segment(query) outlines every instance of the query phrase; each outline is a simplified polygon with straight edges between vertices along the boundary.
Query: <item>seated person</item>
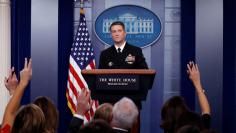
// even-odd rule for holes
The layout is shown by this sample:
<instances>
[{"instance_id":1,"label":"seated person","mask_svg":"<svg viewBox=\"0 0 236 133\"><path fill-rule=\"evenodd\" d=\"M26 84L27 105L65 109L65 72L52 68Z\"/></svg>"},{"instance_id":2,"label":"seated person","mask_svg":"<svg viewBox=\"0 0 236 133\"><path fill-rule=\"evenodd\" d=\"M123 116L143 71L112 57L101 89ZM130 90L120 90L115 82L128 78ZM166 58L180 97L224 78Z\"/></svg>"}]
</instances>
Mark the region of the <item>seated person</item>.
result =
<instances>
[{"instance_id":1,"label":"seated person","mask_svg":"<svg viewBox=\"0 0 236 133\"><path fill-rule=\"evenodd\" d=\"M197 127L200 130L198 131L205 129L204 126L201 116L197 113L189 111L190 112L186 112L180 115L176 122L175 131L177 131L182 127L186 125L189 125Z\"/></svg>"},{"instance_id":2,"label":"seated person","mask_svg":"<svg viewBox=\"0 0 236 133\"><path fill-rule=\"evenodd\" d=\"M48 132L52 133L56 133L57 131L59 119L59 116L58 111L56 107L53 103L49 98L44 96L40 96L35 99L33 103L38 106L40 107L44 114L46 121L45 128Z\"/></svg>"},{"instance_id":3,"label":"seated person","mask_svg":"<svg viewBox=\"0 0 236 133\"><path fill-rule=\"evenodd\" d=\"M179 133L200 133L200 129L196 126L190 125L186 125L182 127L176 132Z\"/></svg>"},{"instance_id":4,"label":"seated person","mask_svg":"<svg viewBox=\"0 0 236 133\"><path fill-rule=\"evenodd\" d=\"M110 124L112 119L112 115L113 105L109 103L104 103L98 106L100 107L97 108L93 117L93 119L102 119L109 123Z\"/></svg>"},{"instance_id":5,"label":"seated person","mask_svg":"<svg viewBox=\"0 0 236 133\"><path fill-rule=\"evenodd\" d=\"M89 102L90 98L90 92L88 93L86 93L86 89L83 89L79 95L78 94L77 100L77 104L76 111L71 121L69 126L68 133L77 133L80 128L81 125L83 125L84 119L84 115L90 110L92 105L88 103L91 103Z\"/></svg>"},{"instance_id":6,"label":"seated person","mask_svg":"<svg viewBox=\"0 0 236 133\"><path fill-rule=\"evenodd\" d=\"M112 129L110 125L105 121L101 119L95 119L90 122L85 124L85 125L81 127L77 133L115 133Z\"/></svg>"},{"instance_id":7,"label":"seated person","mask_svg":"<svg viewBox=\"0 0 236 133\"><path fill-rule=\"evenodd\" d=\"M24 67L21 71L20 74L20 80L19 84L14 71L14 67L9 71L9 75L8 78L5 78L5 85L6 87L9 91L12 96L7 105L4 114L2 124L1 133L10 133L13 125L16 114L20 106L20 102L22 97L24 93L24 91L30 80L32 75L32 62L31 58L28 62L27 58L25 58Z\"/></svg>"},{"instance_id":8,"label":"seated person","mask_svg":"<svg viewBox=\"0 0 236 133\"><path fill-rule=\"evenodd\" d=\"M165 133L174 133L175 131L176 123L180 116L185 113L190 112L190 110L187 106L183 98L179 96L175 96L166 101L162 109L161 114L162 120L161 125L160 125L163 129ZM201 111L201 117L204 128L206 129L210 128L211 116L210 111L210 107L208 101L201 84L200 77L200 73L197 64L194 64L192 61L187 64L187 73L189 74L189 78L192 82L195 88L198 99L200 105Z\"/></svg>"},{"instance_id":9,"label":"seated person","mask_svg":"<svg viewBox=\"0 0 236 133\"><path fill-rule=\"evenodd\" d=\"M29 105L25 105L20 108L17 113L13 124L12 131L10 132L15 133L46 133L45 128L45 118L43 113L41 109L36 105L32 104L27 104Z\"/></svg>"},{"instance_id":10,"label":"seated person","mask_svg":"<svg viewBox=\"0 0 236 133\"><path fill-rule=\"evenodd\" d=\"M128 133L129 131L137 121L139 112L136 106L132 100L126 97L123 98L114 104L113 109L113 115L111 124L113 128L116 133Z\"/></svg>"}]
</instances>

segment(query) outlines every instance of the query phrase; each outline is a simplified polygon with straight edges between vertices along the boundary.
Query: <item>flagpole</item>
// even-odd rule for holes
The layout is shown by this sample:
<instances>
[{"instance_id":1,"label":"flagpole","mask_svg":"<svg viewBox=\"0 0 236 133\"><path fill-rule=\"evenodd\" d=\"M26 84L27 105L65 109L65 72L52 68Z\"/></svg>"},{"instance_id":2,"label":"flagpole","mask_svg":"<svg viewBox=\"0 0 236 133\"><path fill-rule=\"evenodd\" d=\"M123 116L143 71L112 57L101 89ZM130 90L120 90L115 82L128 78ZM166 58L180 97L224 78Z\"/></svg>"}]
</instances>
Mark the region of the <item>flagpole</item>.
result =
<instances>
[{"instance_id":1,"label":"flagpole","mask_svg":"<svg viewBox=\"0 0 236 133\"><path fill-rule=\"evenodd\" d=\"M83 8L84 6L84 0L80 0L80 8Z\"/></svg>"}]
</instances>

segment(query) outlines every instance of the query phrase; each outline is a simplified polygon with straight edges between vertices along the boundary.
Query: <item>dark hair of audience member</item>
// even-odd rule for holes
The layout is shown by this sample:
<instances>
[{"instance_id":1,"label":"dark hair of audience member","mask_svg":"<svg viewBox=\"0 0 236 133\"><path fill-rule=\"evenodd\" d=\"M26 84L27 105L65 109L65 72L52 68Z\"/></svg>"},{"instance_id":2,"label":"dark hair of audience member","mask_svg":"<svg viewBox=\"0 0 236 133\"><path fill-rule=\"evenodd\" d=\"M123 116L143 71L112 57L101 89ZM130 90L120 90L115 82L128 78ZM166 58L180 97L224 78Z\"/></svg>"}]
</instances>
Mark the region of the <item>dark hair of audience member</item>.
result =
<instances>
[{"instance_id":1,"label":"dark hair of audience member","mask_svg":"<svg viewBox=\"0 0 236 133\"><path fill-rule=\"evenodd\" d=\"M161 128L164 129L164 132L173 133L175 129L175 126L176 122L180 115L184 113L189 111L189 110L183 98L179 96L174 96L165 102L164 106L162 107L161 114L162 121L160 125Z\"/></svg>"},{"instance_id":2,"label":"dark hair of audience member","mask_svg":"<svg viewBox=\"0 0 236 133\"><path fill-rule=\"evenodd\" d=\"M88 123L83 126L81 126L80 131L79 129L78 133L115 133L110 125L111 124L108 124L105 120L99 119L95 119Z\"/></svg>"},{"instance_id":3,"label":"dark hair of audience member","mask_svg":"<svg viewBox=\"0 0 236 133\"><path fill-rule=\"evenodd\" d=\"M109 123L110 124L112 119L112 115L113 105L109 103L103 103L105 104L101 104L97 109L95 112L93 119L102 119Z\"/></svg>"},{"instance_id":4,"label":"dark hair of audience member","mask_svg":"<svg viewBox=\"0 0 236 133\"><path fill-rule=\"evenodd\" d=\"M196 126L192 125L186 125L182 127L176 132L179 133L200 133L200 129Z\"/></svg>"},{"instance_id":5,"label":"dark hair of audience member","mask_svg":"<svg viewBox=\"0 0 236 133\"><path fill-rule=\"evenodd\" d=\"M202 122L201 117L200 115L194 112L186 112L181 115L180 116L177 121L176 123L176 127L175 131L177 131L182 127L186 125L190 125L195 126L199 129L202 130L204 129L204 126Z\"/></svg>"},{"instance_id":6,"label":"dark hair of audience member","mask_svg":"<svg viewBox=\"0 0 236 133\"><path fill-rule=\"evenodd\" d=\"M52 133L55 133L57 131L59 118L58 111L56 107L50 99L46 97L42 96L39 97L38 97L34 100L34 104L40 107L44 114L46 120L45 124L46 122L45 128L46 130Z\"/></svg>"},{"instance_id":7,"label":"dark hair of audience member","mask_svg":"<svg viewBox=\"0 0 236 133\"><path fill-rule=\"evenodd\" d=\"M17 113L13 124L12 131L11 133L44 133L45 129L45 118L43 113L41 109L36 105L32 104L27 104L29 105L25 105L20 108Z\"/></svg>"},{"instance_id":8,"label":"dark hair of audience member","mask_svg":"<svg viewBox=\"0 0 236 133\"><path fill-rule=\"evenodd\" d=\"M201 133L218 133L216 130L212 129L208 129L201 131Z\"/></svg>"}]
</instances>

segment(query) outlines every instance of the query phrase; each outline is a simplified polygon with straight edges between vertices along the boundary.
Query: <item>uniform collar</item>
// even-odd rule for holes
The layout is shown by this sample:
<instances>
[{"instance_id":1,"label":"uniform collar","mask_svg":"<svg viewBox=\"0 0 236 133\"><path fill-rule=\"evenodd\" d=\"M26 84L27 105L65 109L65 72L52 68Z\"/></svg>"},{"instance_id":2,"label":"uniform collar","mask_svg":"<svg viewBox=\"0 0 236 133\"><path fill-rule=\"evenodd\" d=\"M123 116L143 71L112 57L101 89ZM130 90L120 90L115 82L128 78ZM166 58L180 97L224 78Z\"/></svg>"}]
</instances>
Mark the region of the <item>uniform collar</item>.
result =
<instances>
[{"instance_id":1,"label":"uniform collar","mask_svg":"<svg viewBox=\"0 0 236 133\"><path fill-rule=\"evenodd\" d=\"M126 44L126 40L120 47L116 46L117 45L114 45L117 52L118 50L118 48L122 49L121 50L122 53L123 51L123 50Z\"/></svg>"}]
</instances>

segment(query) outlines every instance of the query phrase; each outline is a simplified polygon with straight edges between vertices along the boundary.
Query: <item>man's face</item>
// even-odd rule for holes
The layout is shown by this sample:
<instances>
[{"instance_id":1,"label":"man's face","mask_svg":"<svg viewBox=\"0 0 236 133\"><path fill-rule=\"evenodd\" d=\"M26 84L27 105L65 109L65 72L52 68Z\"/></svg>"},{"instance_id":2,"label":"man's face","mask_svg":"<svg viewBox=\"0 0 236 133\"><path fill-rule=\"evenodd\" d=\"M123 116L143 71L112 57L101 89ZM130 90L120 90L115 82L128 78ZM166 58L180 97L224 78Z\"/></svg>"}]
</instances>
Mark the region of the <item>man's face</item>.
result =
<instances>
[{"instance_id":1,"label":"man's face","mask_svg":"<svg viewBox=\"0 0 236 133\"><path fill-rule=\"evenodd\" d=\"M126 33L121 25L113 25L111 28L111 34L112 38L115 43L116 44L120 44L124 42L125 41Z\"/></svg>"}]
</instances>

